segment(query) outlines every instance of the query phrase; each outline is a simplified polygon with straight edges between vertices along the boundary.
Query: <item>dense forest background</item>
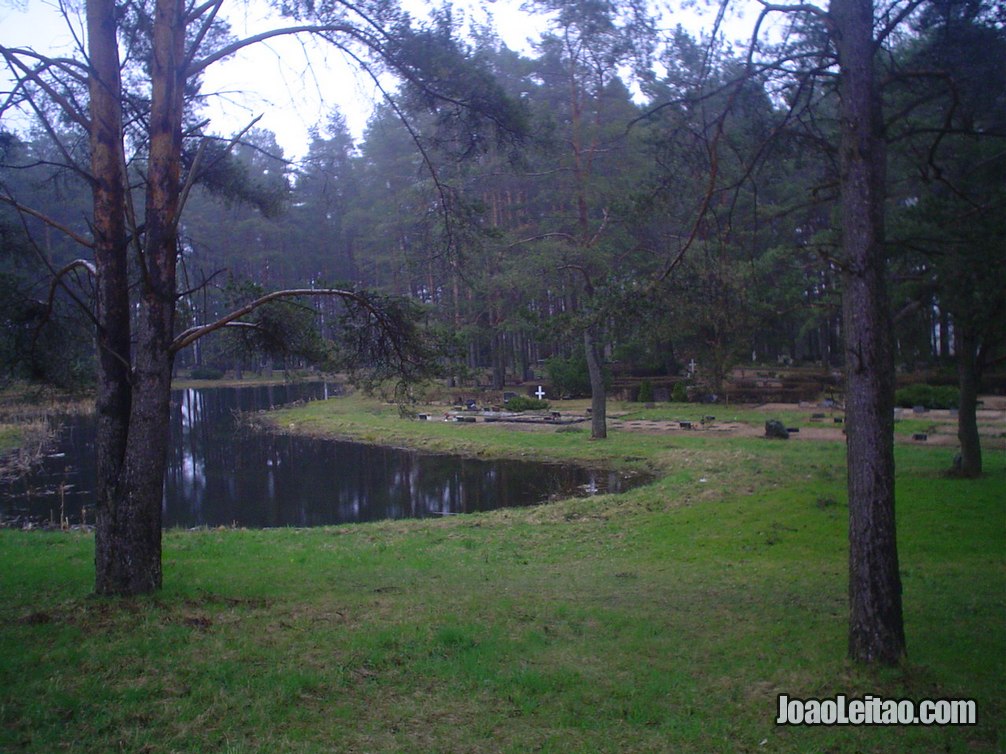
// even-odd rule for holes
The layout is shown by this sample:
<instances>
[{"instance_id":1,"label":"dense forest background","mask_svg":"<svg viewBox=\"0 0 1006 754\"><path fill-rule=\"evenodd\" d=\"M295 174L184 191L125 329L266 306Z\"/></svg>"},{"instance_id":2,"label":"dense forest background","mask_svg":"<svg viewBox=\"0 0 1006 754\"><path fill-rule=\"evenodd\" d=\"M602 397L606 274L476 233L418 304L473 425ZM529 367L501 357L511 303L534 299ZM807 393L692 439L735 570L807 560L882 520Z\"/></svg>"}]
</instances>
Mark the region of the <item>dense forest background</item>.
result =
<instances>
[{"instance_id":1,"label":"dense forest background","mask_svg":"<svg viewBox=\"0 0 1006 754\"><path fill-rule=\"evenodd\" d=\"M421 301L428 326L448 345L442 373L456 384L497 387L544 378L561 394L590 394L587 360L593 349L610 377L688 376L694 359L698 392L718 394L734 366L808 364L827 372L843 366L840 256L836 229L838 129L833 60L798 20L778 42L750 48L695 38L679 27L664 33L613 5L555 4L548 31L530 54L515 53L488 29L474 31L470 52L519 108L525 131L500 139L436 110L405 85L377 106L361 139L354 139L339 111L317 125L301 160L287 160L273 133L252 127L238 138L203 133L202 180L192 187L181 226L179 330L212 320L269 290L342 285L371 288ZM881 72L888 154L887 196L888 268L897 363L905 372L940 366L956 382L958 361L969 357L978 379L1002 358L1006 331L1006 31L993 3L925 3L892 41ZM80 385L94 374L90 279L75 269L51 290L52 275L82 254L74 239L9 204L0 207L0 360L6 375ZM256 311L248 327L220 331L177 355L176 368L241 372L329 362L341 303L320 298L313 303L278 303ZM89 145L72 123L56 118L0 137L0 180L5 194L83 238L89 234L90 188L78 170ZM133 188L142 193L139 165Z\"/></svg>"}]
</instances>

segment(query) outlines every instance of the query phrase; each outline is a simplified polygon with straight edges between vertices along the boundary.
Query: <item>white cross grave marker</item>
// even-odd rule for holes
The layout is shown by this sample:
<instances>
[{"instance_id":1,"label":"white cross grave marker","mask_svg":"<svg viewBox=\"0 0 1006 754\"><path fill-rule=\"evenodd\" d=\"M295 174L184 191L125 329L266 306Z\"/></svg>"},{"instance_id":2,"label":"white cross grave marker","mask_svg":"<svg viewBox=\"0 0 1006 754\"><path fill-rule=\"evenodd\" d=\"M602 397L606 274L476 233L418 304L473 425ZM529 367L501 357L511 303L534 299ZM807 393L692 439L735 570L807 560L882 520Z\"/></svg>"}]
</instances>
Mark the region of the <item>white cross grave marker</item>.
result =
<instances>
[{"instance_id":1,"label":"white cross grave marker","mask_svg":"<svg viewBox=\"0 0 1006 754\"><path fill-rule=\"evenodd\" d=\"M537 396L538 400L542 400L543 399L545 395L545 391L543 390L542 386L539 385L536 392L535 391L534 395Z\"/></svg>"},{"instance_id":2,"label":"white cross grave marker","mask_svg":"<svg viewBox=\"0 0 1006 754\"><path fill-rule=\"evenodd\" d=\"M689 373L692 376L694 376L697 365L693 357L690 361L688 365Z\"/></svg>"}]
</instances>

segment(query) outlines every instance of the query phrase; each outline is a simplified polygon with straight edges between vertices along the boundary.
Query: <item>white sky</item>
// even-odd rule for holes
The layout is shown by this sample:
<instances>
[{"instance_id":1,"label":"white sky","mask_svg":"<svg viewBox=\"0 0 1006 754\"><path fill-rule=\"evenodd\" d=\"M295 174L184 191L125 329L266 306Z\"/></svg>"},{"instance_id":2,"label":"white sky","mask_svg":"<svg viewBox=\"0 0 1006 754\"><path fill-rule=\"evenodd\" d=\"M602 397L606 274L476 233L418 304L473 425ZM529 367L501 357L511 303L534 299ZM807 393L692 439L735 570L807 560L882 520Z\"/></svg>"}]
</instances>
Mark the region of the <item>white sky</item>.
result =
<instances>
[{"instance_id":1,"label":"white sky","mask_svg":"<svg viewBox=\"0 0 1006 754\"><path fill-rule=\"evenodd\" d=\"M278 39L249 48L229 60L211 67L204 78L203 93L220 93L208 110L212 131L229 134L240 130L258 115L264 116L257 126L274 131L288 158L302 156L308 144L308 129L325 121L335 105L342 111L354 136L360 138L374 101L381 97L374 83L343 59L340 52L314 45L308 52L296 39ZM0 44L33 48L47 54L73 45L73 38L54 0L0 0ZM520 10L521 0L455 0L455 6L466 7L470 20L484 25L491 15L500 38L512 49L527 51L542 24ZM243 36L288 22L276 20L263 0L226 3L227 17L236 36ZM681 23L695 32L712 27L713 9L693 9L670 16L671 24ZM732 22L733 36L743 36L757 14L757 0L735 0L740 7L748 7L750 19ZM431 4L418 0L405 0L404 4L420 17ZM68 5L83 5L83 0L68 0Z\"/></svg>"}]
</instances>

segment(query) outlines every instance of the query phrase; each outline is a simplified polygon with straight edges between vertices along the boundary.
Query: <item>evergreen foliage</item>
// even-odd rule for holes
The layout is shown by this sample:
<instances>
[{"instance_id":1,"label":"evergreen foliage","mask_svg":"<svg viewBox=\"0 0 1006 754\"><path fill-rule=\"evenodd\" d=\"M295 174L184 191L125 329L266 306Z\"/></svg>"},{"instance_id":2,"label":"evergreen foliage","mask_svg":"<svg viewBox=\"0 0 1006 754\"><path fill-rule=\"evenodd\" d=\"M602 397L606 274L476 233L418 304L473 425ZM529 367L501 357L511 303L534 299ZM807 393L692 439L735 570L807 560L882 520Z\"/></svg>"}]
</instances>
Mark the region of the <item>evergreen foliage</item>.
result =
<instances>
[{"instance_id":1,"label":"evergreen foliage","mask_svg":"<svg viewBox=\"0 0 1006 754\"><path fill-rule=\"evenodd\" d=\"M556 3L552 28L532 55L511 51L489 30L480 30L475 49L457 35L449 11L406 33L389 49L389 67L407 73L396 108L379 104L362 138L355 140L338 110L315 127L304 158L291 163L270 132L253 128L232 147L226 138L186 139L182 168L200 167L181 224L179 325L189 327L222 315L234 296L220 279L251 280L264 291L341 280L425 302L424 324L449 332L457 362L448 371L469 380L487 368L497 389L510 380L530 379L536 365L583 348L582 327L592 322L600 350L634 375L681 374L683 363L698 357L711 392L748 358L841 366L840 268L836 266L832 158L816 148L834 140L836 116L830 83L810 94L791 81L754 76L741 81L742 63L725 50L705 47L679 28L648 49L639 24L599 7L580 14L575 3ZM982 4L933 3L914 19L912 33L898 38L885 97L902 117L892 122L890 184L897 187L890 207L898 361L914 368L948 360L951 333L976 329L982 364L996 364L1004 326L1002 243L1003 163L993 138L1003 128L1002 98L984 95L1002 88L1002 34ZM51 133L3 134L1 171L5 192L82 234L88 188L77 173L52 166L60 155ZM218 335L177 357L184 368L204 362L257 368L266 352L292 366L328 356L300 336L295 304L287 303L262 316L260 333ZM562 40L576 32L598 64L633 61L593 83ZM61 287L50 331L87 320ZM314 324L322 341L331 341L340 307L320 301ZM38 265L28 270L5 229L5 259L18 258L19 291L45 274ZM78 254L70 241L50 232L48 252L56 269ZM563 80L569 75L583 76L579 126ZM6 228L15 232L22 221L38 239L41 223L8 210ZM787 123L775 86L803 108ZM87 366L90 340L67 338L83 352L67 363ZM293 4L289 10L304 18L337 11ZM640 106L627 87L630 70L648 101ZM376 4L373 18L402 19ZM150 21L134 8L136 34ZM34 286L29 297L44 301L46 291ZM460 77L466 55L478 62ZM437 99L447 86L457 102ZM647 56L662 63L657 77ZM937 135L947 117L952 130Z\"/></svg>"},{"instance_id":2,"label":"evergreen foliage","mask_svg":"<svg viewBox=\"0 0 1006 754\"><path fill-rule=\"evenodd\" d=\"M896 390L895 401L898 406L904 408L912 408L920 406L931 409L955 409L959 407L960 399L960 392L958 388L951 386L938 386L918 383Z\"/></svg>"},{"instance_id":3,"label":"evergreen foliage","mask_svg":"<svg viewBox=\"0 0 1006 754\"><path fill-rule=\"evenodd\" d=\"M550 408L550 402L527 396L517 396L508 400L505 405L507 410L515 412L545 410Z\"/></svg>"},{"instance_id":4,"label":"evergreen foliage","mask_svg":"<svg viewBox=\"0 0 1006 754\"><path fill-rule=\"evenodd\" d=\"M671 395L671 400L676 403L688 403L688 395L686 387L683 382L675 382Z\"/></svg>"},{"instance_id":5,"label":"evergreen foliage","mask_svg":"<svg viewBox=\"0 0 1006 754\"><path fill-rule=\"evenodd\" d=\"M649 380L643 380L640 385L637 400L639 402L648 403L652 403L654 399L653 386Z\"/></svg>"}]
</instances>

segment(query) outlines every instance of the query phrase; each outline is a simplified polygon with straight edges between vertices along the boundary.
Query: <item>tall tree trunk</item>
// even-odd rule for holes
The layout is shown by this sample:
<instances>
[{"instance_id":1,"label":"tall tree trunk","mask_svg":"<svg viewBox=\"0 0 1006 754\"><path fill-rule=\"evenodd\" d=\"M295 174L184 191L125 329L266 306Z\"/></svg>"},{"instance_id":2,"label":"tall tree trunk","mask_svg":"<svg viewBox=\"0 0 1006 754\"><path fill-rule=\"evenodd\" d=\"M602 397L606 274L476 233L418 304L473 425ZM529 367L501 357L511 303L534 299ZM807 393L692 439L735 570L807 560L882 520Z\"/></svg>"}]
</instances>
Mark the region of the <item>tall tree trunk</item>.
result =
<instances>
[{"instance_id":1,"label":"tall tree trunk","mask_svg":"<svg viewBox=\"0 0 1006 754\"><path fill-rule=\"evenodd\" d=\"M181 124L183 108L184 61L184 23L180 0L158 0L154 14L149 154L145 214L144 253L141 260L141 286L130 408L118 421L128 416L128 436L114 489L110 487L96 535L96 592L107 594L131 595L151 592L161 587L161 508L169 438L169 418L176 294L176 235L180 189ZM129 306L122 315L126 324L115 322L116 327L128 327ZM98 466L112 467L112 460L106 457ZM99 447L99 457L108 451Z\"/></svg>"},{"instance_id":2,"label":"tall tree trunk","mask_svg":"<svg viewBox=\"0 0 1006 754\"><path fill-rule=\"evenodd\" d=\"M492 337L491 342L492 380L491 386L493 390L502 390L505 385L505 358L503 336L496 332Z\"/></svg>"},{"instance_id":3,"label":"tall tree trunk","mask_svg":"<svg viewBox=\"0 0 1006 754\"><path fill-rule=\"evenodd\" d=\"M950 352L950 320L948 312L945 311L941 305L939 317L939 351L938 355L941 360L948 361L951 355Z\"/></svg>"},{"instance_id":4,"label":"tall tree trunk","mask_svg":"<svg viewBox=\"0 0 1006 754\"><path fill-rule=\"evenodd\" d=\"M530 379L530 345L529 338L525 332L521 331L517 334L518 339L519 349L517 352L518 364L518 371L520 381L523 382Z\"/></svg>"},{"instance_id":5,"label":"tall tree trunk","mask_svg":"<svg viewBox=\"0 0 1006 754\"><path fill-rule=\"evenodd\" d=\"M125 179L123 175L121 89L114 0L94 0L87 3L87 15L90 67L89 89L91 126L90 134L95 262L97 284L96 299L98 362L96 409L97 419L96 448L96 542L95 546L96 592L103 594L117 592L117 553L121 550L118 501L121 475L127 444L132 399L130 377L130 315L125 212Z\"/></svg>"},{"instance_id":6,"label":"tall tree trunk","mask_svg":"<svg viewBox=\"0 0 1006 754\"><path fill-rule=\"evenodd\" d=\"M980 365L978 340L968 327L959 325L956 331L956 339L955 348L958 367L960 398L958 413L958 436L960 443L960 464L955 470L960 475L966 477L979 477L982 472L982 454L977 422L977 404L980 385Z\"/></svg>"},{"instance_id":7,"label":"tall tree trunk","mask_svg":"<svg viewBox=\"0 0 1006 754\"><path fill-rule=\"evenodd\" d=\"M593 327L586 327L584 331L583 338L591 391L591 408L592 412L591 431L591 439L606 439L607 435L606 426L606 396L601 363Z\"/></svg>"},{"instance_id":8,"label":"tall tree trunk","mask_svg":"<svg viewBox=\"0 0 1006 754\"><path fill-rule=\"evenodd\" d=\"M490 312L490 353L492 377L492 390L503 390L505 383L505 362L506 358L505 349L505 334L500 328L502 318L493 307Z\"/></svg>"},{"instance_id":9,"label":"tall tree trunk","mask_svg":"<svg viewBox=\"0 0 1006 754\"><path fill-rule=\"evenodd\" d=\"M846 386L849 529L849 596L850 600L849 655L854 661L895 665L906 654L895 524L893 431L894 375L890 317L885 281L884 228L885 154L881 110L874 77L873 0L832 0L831 10L839 56L841 105L840 174L842 241L844 253L843 309L846 338Z\"/></svg>"}]
</instances>

